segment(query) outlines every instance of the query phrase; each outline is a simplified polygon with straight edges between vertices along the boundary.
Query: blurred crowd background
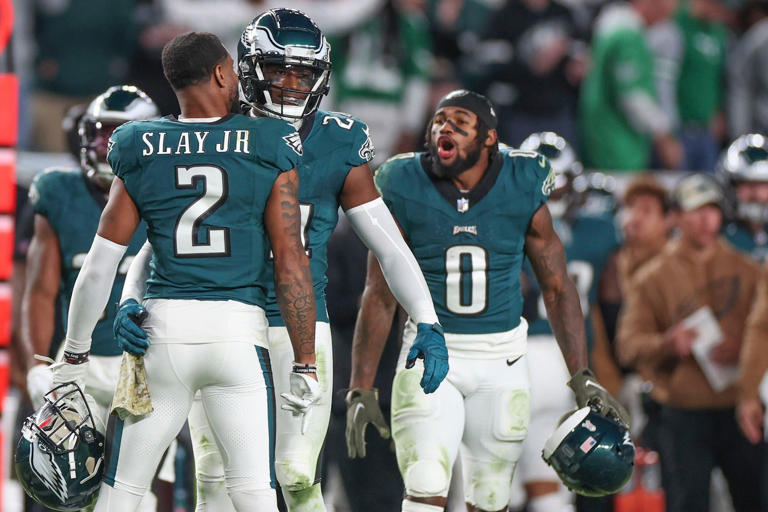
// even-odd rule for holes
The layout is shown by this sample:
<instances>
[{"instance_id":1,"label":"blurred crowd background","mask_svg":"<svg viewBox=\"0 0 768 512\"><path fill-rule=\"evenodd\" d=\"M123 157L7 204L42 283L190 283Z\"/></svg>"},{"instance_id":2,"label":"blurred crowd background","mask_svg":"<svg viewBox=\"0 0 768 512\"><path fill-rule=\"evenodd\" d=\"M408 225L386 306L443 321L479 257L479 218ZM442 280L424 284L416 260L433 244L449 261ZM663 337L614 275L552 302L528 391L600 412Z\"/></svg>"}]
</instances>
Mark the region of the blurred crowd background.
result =
<instances>
[{"instance_id":1,"label":"blurred crowd background","mask_svg":"<svg viewBox=\"0 0 768 512\"><path fill-rule=\"evenodd\" d=\"M376 149L374 167L396 153L421 150L428 117L440 96L462 86L487 95L498 109L500 140L515 148L532 133L552 130L569 142L582 166L566 165L559 198L566 227L585 215L605 218L613 229L602 233L560 227L572 246L597 244L611 236L601 266L593 268L596 293L585 293L592 324L591 361L600 381L633 412L633 434L640 444L661 454L662 479L644 479L650 490L679 485L695 466L705 473L707 486L693 491L711 494L710 510L719 511L740 510L768 510L746 501L737 480L767 464L756 412L737 429L737 406L759 404L759 384L768 347L762 311L768 304L768 287L762 266L768 253L768 144L759 133L768 133L768 2L757 0L632 0L624 3L595 0L304 0L16 0L16 26L9 63L21 80L15 264L15 321L24 284L25 252L32 234L33 211L24 202L32 177L50 165L76 167L79 151L76 121L89 101L113 84L133 84L147 92L165 114L179 113L177 102L162 73L159 55L164 44L182 31L203 30L217 34L234 56L242 28L263 9L279 6L301 9L313 17L332 44L332 86L320 108L351 113L368 123ZM390 443L370 429L368 459L351 461L346 457L344 391L348 384L351 340L359 297L364 284L366 251L342 218L329 248L328 303L334 338L335 405L324 458L327 501L334 511L398 511L403 489ZM681 349L676 358L695 364L689 349L697 328L682 325L699 308L708 308L722 326L724 343L715 358L741 376L720 393L701 380L702 369L671 362L650 350L665 341ZM386 411L397 353L397 328L392 331L377 382ZM13 357L13 396L22 417L29 409L25 395L25 357ZM683 439L713 448L699 457L671 452ZM174 499L176 510L191 510L191 498L182 478ZM578 502L579 510L620 510L612 500ZM23 510L19 490L6 494L5 511ZM679 185L681 176L699 172L700 181ZM537 315L535 292L526 310L529 320ZM735 140L733 164L723 155ZM768 480L764 475L760 489L768 494ZM662 257L678 258L672 268ZM681 282L663 279L666 271Z\"/></svg>"}]
</instances>

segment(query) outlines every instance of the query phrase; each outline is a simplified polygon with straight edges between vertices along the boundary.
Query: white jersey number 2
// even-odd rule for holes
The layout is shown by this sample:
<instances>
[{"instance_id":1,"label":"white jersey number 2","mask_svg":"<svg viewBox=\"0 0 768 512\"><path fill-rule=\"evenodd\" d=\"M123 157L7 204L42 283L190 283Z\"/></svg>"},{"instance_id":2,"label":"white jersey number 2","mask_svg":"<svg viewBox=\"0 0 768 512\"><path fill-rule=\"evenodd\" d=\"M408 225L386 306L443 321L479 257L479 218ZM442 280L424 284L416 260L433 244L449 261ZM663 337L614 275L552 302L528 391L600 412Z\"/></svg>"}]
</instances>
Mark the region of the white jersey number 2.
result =
<instances>
[{"instance_id":1,"label":"white jersey number 2","mask_svg":"<svg viewBox=\"0 0 768 512\"><path fill-rule=\"evenodd\" d=\"M188 167L178 165L175 169L175 185L177 189L195 189L200 180L203 184L203 195L190 204L182 213L177 221L174 234L174 254L178 257L207 257L230 256L230 238L229 227L205 227L206 241L200 242L201 223L215 212L226 200L228 195L228 181L226 172L222 168L211 165L197 165Z\"/></svg>"},{"instance_id":2,"label":"white jersey number 2","mask_svg":"<svg viewBox=\"0 0 768 512\"><path fill-rule=\"evenodd\" d=\"M447 248L445 255L446 281L446 307L449 312L460 315L476 315L486 310L488 298L488 281L487 277L488 253L483 247L474 245L458 245Z\"/></svg>"}]
</instances>

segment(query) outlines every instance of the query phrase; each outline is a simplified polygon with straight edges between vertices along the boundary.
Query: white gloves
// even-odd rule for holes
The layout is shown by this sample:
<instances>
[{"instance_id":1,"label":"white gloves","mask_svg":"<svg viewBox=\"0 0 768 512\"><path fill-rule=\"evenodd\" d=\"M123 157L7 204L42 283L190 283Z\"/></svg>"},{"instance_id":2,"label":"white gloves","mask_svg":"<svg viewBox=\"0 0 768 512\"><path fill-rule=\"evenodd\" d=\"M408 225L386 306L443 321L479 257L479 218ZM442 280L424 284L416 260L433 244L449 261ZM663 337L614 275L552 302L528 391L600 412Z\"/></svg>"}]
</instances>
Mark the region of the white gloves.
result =
<instances>
[{"instance_id":1,"label":"white gloves","mask_svg":"<svg viewBox=\"0 0 768 512\"><path fill-rule=\"evenodd\" d=\"M50 367L46 365L35 365L27 372L27 390L33 406L37 410L43 403L43 396L53 388L53 374Z\"/></svg>"},{"instance_id":2,"label":"white gloves","mask_svg":"<svg viewBox=\"0 0 768 512\"><path fill-rule=\"evenodd\" d=\"M321 388L319 382L307 374L292 372L290 375L290 392L280 394L285 402L281 407L284 410L291 411L294 416L303 416L301 430L302 435L306 433L308 421L312 406L318 402L321 397Z\"/></svg>"},{"instance_id":3,"label":"white gloves","mask_svg":"<svg viewBox=\"0 0 768 512\"><path fill-rule=\"evenodd\" d=\"M49 367L53 375L52 387L55 387L66 382L74 382L79 386L81 390L85 391L85 384L88 367L88 361L78 364L73 364L61 361L54 364Z\"/></svg>"}]
</instances>

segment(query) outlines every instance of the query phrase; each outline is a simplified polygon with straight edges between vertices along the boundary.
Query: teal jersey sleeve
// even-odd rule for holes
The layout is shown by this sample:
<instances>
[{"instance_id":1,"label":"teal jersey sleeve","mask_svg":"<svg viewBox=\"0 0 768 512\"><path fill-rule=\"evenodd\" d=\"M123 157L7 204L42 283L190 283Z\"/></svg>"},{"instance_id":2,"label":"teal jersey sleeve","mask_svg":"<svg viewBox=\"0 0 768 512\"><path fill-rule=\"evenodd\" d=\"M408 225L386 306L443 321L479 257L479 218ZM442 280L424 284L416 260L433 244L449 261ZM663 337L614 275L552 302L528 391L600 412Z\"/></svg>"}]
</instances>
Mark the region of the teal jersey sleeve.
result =
<instances>
[{"instance_id":1,"label":"teal jersey sleeve","mask_svg":"<svg viewBox=\"0 0 768 512\"><path fill-rule=\"evenodd\" d=\"M262 125L276 132L284 143L266 147L270 148L274 148L274 151L259 151L256 155L259 162L267 167L271 167L279 172L283 172L298 167L301 158L304 152L301 139L297 131L289 123L277 119L267 118L260 118Z\"/></svg>"},{"instance_id":2,"label":"teal jersey sleeve","mask_svg":"<svg viewBox=\"0 0 768 512\"><path fill-rule=\"evenodd\" d=\"M398 174L403 172L405 168L402 164L407 160L417 158L417 153L407 153L394 156L381 164L374 174L374 182L382 198L387 206L398 221L403 229L408 232L407 224L408 217L405 213L404 208L405 202L397 200L400 196L398 188Z\"/></svg>"},{"instance_id":3,"label":"teal jersey sleeve","mask_svg":"<svg viewBox=\"0 0 768 512\"><path fill-rule=\"evenodd\" d=\"M40 214L49 219L56 218L57 193L60 192L58 184L60 173L69 171L61 169L46 169L35 177L29 189L29 199L35 213Z\"/></svg>"},{"instance_id":4,"label":"teal jersey sleeve","mask_svg":"<svg viewBox=\"0 0 768 512\"><path fill-rule=\"evenodd\" d=\"M129 122L117 127L111 135L108 143L107 160L116 176L127 182L136 171L138 166L138 160L135 147L135 125Z\"/></svg>"},{"instance_id":5,"label":"teal jersey sleeve","mask_svg":"<svg viewBox=\"0 0 768 512\"><path fill-rule=\"evenodd\" d=\"M534 163L528 159L527 163L528 167L533 169L533 172L536 177L536 183L534 191L534 212L543 204L548 200L551 193L554 189L556 174L547 158L542 155L537 155Z\"/></svg>"},{"instance_id":6,"label":"teal jersey sleeve","mask_svg":"<svg viewBox=\"0 0 768 512\"><path fill-rule=\"evenodd\" d=\"M351 128L352 134L352 138L351 151L347 163L351 168L363 165L371 161L375 155L375 149L371 139L368 126L357 118L349 117L355 121Z\"/></svg>"}]
</instances>

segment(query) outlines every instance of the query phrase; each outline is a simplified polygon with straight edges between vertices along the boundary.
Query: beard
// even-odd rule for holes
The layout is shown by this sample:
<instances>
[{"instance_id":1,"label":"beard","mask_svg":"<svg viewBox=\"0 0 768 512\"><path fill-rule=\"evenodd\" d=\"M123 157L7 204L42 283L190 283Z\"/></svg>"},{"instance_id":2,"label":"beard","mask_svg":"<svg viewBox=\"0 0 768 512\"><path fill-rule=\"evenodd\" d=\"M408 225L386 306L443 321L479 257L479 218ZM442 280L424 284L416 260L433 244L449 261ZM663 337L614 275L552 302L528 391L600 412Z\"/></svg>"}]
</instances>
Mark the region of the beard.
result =
<instances>
[{"instance_id":1,"label":"beard","mask_svg":"<svg viewBox=\"0 0 768 512\"><path fill-rule=\"evenodd\" d=\"M429 152L432 158L432 172L439 177L445 179L451 179L455 178L476 164L479 160L482 149L480 141L476 140L474 146L468 149L467 155L463 158L457 154L453 162L447 165L442 163L437 152L437 146L431 141L429 145Z\"/></svg>"},{"instance_id":2,"label":"beard","mask_svg":"<svg viewBox=\"0 0 768 512\"><path fill-rule=\"evenodd\" d=\"M230 107L229 112L235 114L242 112L240 104L239 95L239 87L234 87L230 94Z\"/></svg>"}]
</instances>

